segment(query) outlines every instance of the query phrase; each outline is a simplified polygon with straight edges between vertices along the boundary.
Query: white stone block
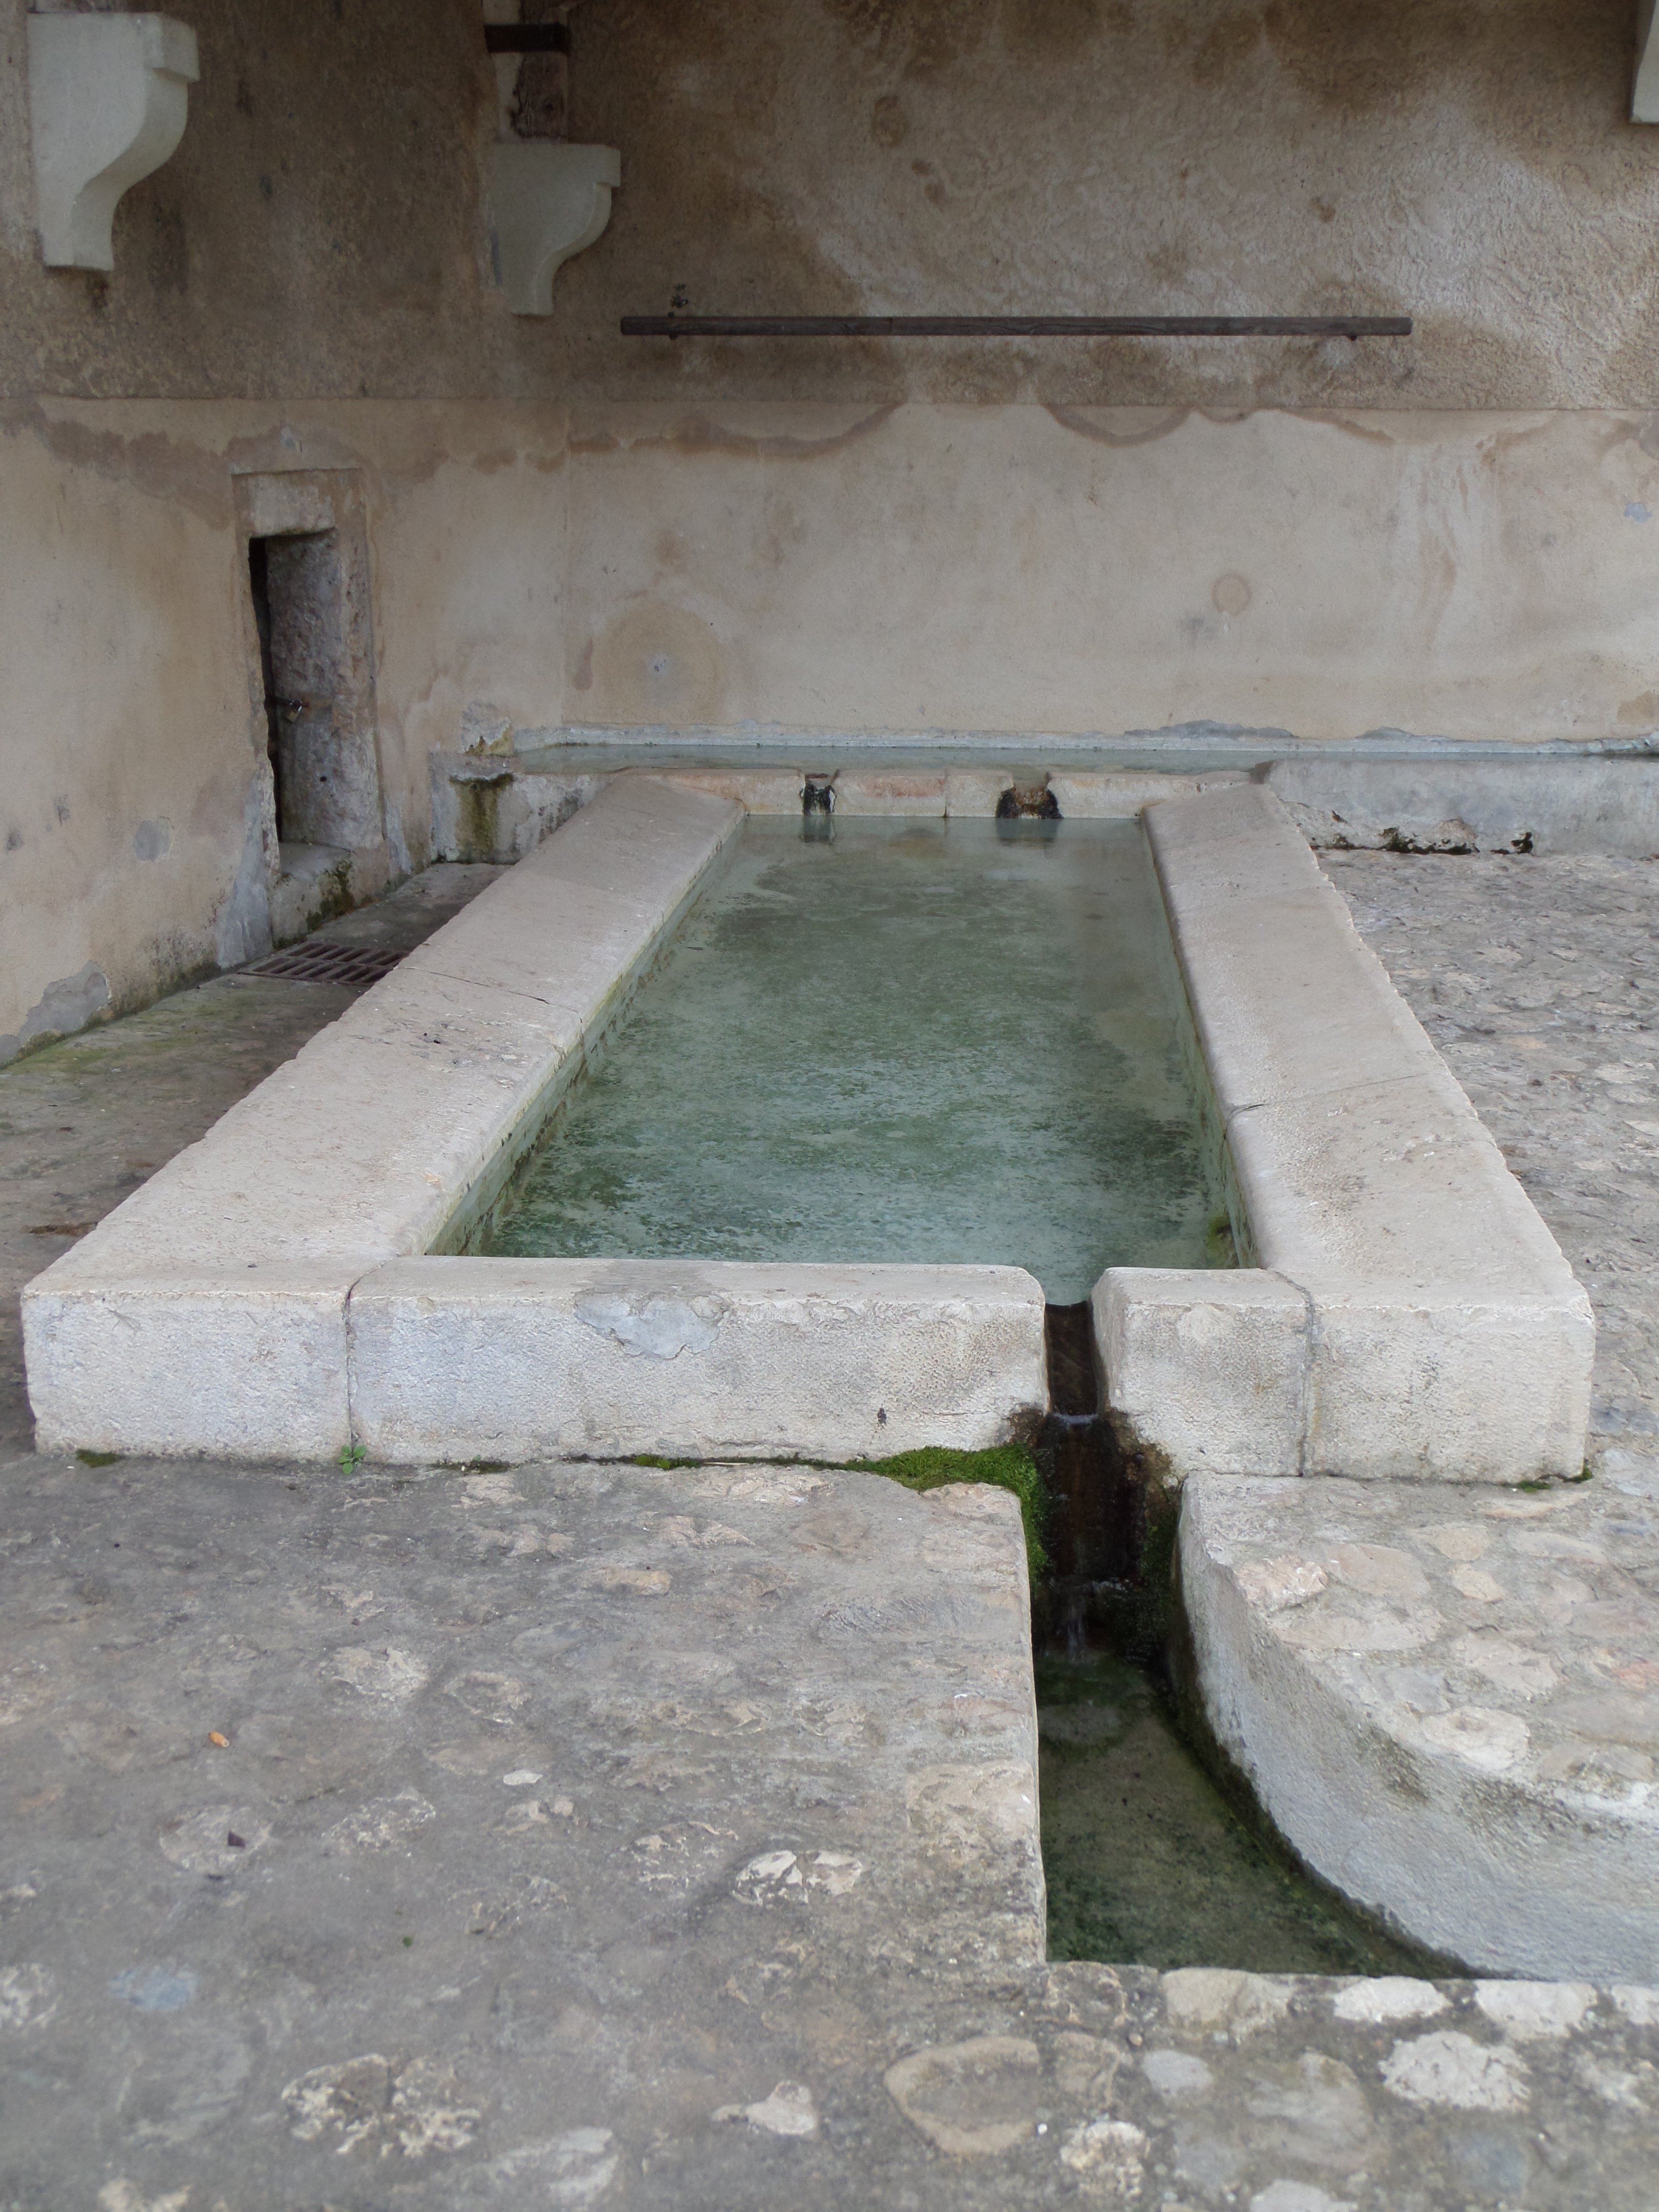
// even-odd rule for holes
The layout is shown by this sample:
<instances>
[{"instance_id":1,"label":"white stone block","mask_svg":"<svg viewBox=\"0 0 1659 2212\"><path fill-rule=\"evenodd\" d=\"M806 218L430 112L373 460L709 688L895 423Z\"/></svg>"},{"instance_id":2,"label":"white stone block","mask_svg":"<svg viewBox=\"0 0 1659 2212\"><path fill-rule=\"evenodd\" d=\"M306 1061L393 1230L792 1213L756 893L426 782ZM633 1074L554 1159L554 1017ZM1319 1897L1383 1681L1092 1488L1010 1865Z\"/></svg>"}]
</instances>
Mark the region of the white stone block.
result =
<instances>
[{"instance_id":1,"label":"white stone block","mask_svg":"<svg viewBox=\"0 0 1659 2212\"><path fill-rule=\"evenodd\" d=\"M670 1261L447 1259L404 1261L375 1270L353 1292L349 1318L354 1431L373 1457L408 1462L451 1455L462 1437L470 1454L513 1460L544 1455L879 1456L929 1443L977 1449L1003 1441L1047 1408L1042 1291L1018 1268L792 1266Z\"/></svg>"},{"instance_id":2,"label":"white stone block","mask_svg":"<svg viewBox=\"0 0 1659 2212\"><path fill-rule=\"evenodd\" d=\"M1108 1404L1137 1441L1179 1474L1294 1474L1301 1462L1308 1300L1279 1278L1256 1270L1188 1271L1116 1268L1103 1273L1093 1291L1093 1321Z\"/></svg>"},{"instance_id":3,"label":"white stone block","mask_svg":"<svg viewBox=\"0 0 1659 2212\"><path fill-rule=\"evenodd\" d=\"M1560 1295L1461 1290L1453 1282L1416 1291L1315 1277L1305 1282L1313 1313L1302 1467L1304 1474L1451 1482L1500 1483L1577 1477L1583 1466L1595 1326L1588 1297L1576 1284Z\"/></svg>"},{"instance_id":4,"label":"white stone block","mask_svg":"<svg viewBox=\"0 0 1659 2212\"><path fill-rule=\"evenodd\" d=\"M1361 1285L1410 1286L1432 1296L1437 1286L1582 1297L1568 1264L1464 1095L1442 1065L1435 1076L1345 1086L1234 1115L1228 1127L1229 1146L1261 1264L1298 1280L1315 1274Z\"/></svg>"},{"instance_id":5,"label":"white stone block","mask_svg":"<svg viewBox=\"0 0 1659 2212\"><path fill-rule=\"evenodd\" d=\"M1146 808L1168 800L1194 797L1202 791L1246 780L1243 771L1222 771L1205 777L1152 771L1115 770L1059 770L1047 779L1064 817L1081 819L1122 819L1139 817Z\"/></svg>"},{"instance_id":6,"label":"white stone block","mask_svg":"<svg viewBox=\"0 0 1659 2212\"><path fill-rule=\"evenodd\" d=\"M1249 787L1195 805L1163 804L1147 815L1146 826L1214 1096L1225 1126L1240 1109L1357 1083L1434 1073L1453 1083L1429 1039L1354 927L1346 906L1273 799Z\"/></svg>"},{"instance_id":7,"label":"white stone block","mask_svg":"<svg viewBox=\"0 0 1659 2212\"><path fill-rule=\"evenodd\" d=\"M1201 1396L1206 1364L1193 1352L1189 1382L1180 1384L1182 1275L1117 1269L1097 1290L1096 1325L1110 1407L1128 1431L1163 1454L1176 1474L1296 1470L1359 1476L1507 1481L1578 1473L1585 1447L1595 1326L1587 1296L1468 1102L1358 933L1277 799L1255 786L1152 807L1145 819L1256 1263L1285 1286L1271 1326L1244 1291L1224 1330L1214 1316L1213 1275L1193 1271L1185 1293L1218 1345L1212 1431L1206 1436ZM1296 1445L1286 1445L1285 1339L1296 1332L1291 1297L1305 1306ZM1249 1409L1273 1408L1256 1428Z\"/></svg>"},{"instance_id":8,"label":"white stone block","mask_svg":"<svg viewBox=\"0 0 1659 2212\"><path fill-rule=\"evenodd\" d=\"M951 770L945 776L944 811L951 817L994 817L1000 799L1011 786L1041 786L1048 780L1041 769L1015 773L1004 769Z\"/></svg>"},{"instance_id":9,"label":"white stone block","mask_svg":"<svg viewBox=\"0 0 1659 2212\"><path fill-rule=\"evenodd\" d=\"M895 816L939 818L946 813L947 775L943 772L843 770L837 772L834 784L834 811L850 817Z\"/></svg>"},{"instance_id":10,"label":"white stone block","mask_svg":"<svg viewBox=\"0 0 1659 2212\"><path fill-rule=\"evenodd\" d=\"M769 816L801 816L806 772L796 768L695 769L652 771L654 777L672 786L731 800L751 814Z\"/></svg>"},{"instance_id":11,"label":"white stone block","mask_svg":"<svg viewBox=\"0 0 1659 2212\"><path fill-rule=\"evenodd\" d=\"M52 1270L27 1287L22 1303L28 1392L42 1451L84 1449L146 1455L313 1461L334 1458L349 1439L345 1310L353 1273L349 1268L259 1262L251 1266L82 1279Z\"/></svg>"},{"instance_id":12,"label":"white stone block","mask_svg":"<svg viewBox=\"0 0 1659 2212\"><path fill-rule=\"evenodd\" d=\"M530 874L526 860L503 877L400 963L398 973L412 981L429 979L464 989L480 984L533 1001L556 1025L568 1018L580 1030L592 1022L628 979L641 954L659 933L661 901Z\"/></svg>"},{"instance_id":13,"label":"white stone block","mask_svg":"<svg viewBox=\"0 0 1659 2212\"><path fill-rule=\"evenodd\" d=\"M353 1281L383 1261L428 1249L482 1182L503 1173L540 1118L550 1094L744 817L732 803L625 775L533 856L495 884L155 1175L24 1291L28 1379L43 1440L127 1450L222 1450L246 1457L329 1456L343 1439L343 1302ZM325 1346L316 1301L334 1316ZM228 1385L228 1362L247 1373Z\"/></svg>"},{"instance_id":14,"label":"white stone block","mask_svg":"<svg viewBox=\"0 0 1659 2212\"><path fill-rule=\"evenodd\" d=\"M659 926L666 921L744 822L744 809L731 799L683 788L668 780L637 770L617 775L605 792L520 864L530 879L545 877L647 902Z\"/></svg>"}]
</instances>

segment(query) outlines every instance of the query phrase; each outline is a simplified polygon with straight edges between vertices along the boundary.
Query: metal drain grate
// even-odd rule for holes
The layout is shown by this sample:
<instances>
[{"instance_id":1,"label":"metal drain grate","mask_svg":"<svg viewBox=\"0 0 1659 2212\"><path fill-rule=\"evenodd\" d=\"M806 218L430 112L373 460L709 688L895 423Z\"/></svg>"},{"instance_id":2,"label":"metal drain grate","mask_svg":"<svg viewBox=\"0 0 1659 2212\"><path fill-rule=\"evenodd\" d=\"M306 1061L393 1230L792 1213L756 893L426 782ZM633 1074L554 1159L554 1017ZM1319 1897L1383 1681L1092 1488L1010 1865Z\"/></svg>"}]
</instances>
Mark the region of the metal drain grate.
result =
<instances>
[{"instance_id":1,"label":"metal drain grate","mask_svg":"<svg viewBox=\"0 0 1659 2212\"><path fill-rule=\"evenodd\" d=\"M380 980L398 964L404 954L386 948L354 945L313 939L277 952L243 971L249 975L301 983L367 986Z\"/></svg>"}]
</instances>

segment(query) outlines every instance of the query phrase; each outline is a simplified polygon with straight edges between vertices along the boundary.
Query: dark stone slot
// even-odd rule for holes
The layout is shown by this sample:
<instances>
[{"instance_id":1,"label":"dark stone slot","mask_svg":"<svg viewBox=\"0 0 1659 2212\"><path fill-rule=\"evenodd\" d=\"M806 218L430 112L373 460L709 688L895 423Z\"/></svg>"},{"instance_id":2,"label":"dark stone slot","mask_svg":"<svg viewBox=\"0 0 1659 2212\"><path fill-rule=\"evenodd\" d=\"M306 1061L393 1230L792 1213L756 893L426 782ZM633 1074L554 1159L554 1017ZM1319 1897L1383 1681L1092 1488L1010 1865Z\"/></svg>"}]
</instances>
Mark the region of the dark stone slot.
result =
<instances>
[{"instance_id":1,"label":"dark stone slot","mask_svg":"<svg viewBox=\"0 0 1659 2212\"><path fill-rule=\"evenodd\" d=\"M1263 1972L1424 1974L1449 1969L1360 1914L1301 1864L1259 1812L1247 1784L1209 1735L1198 1704L1175 1571L1180 1492L1142 1457L1126 1449L1102 1411L1089 1305L1048 1306L1045 1327L1051 1407L1035 1448L1046 1486L1048 1572L1033 1592L1033 1636L1040 1742L1040 1802L1052 1957L1174 1967L1200 1964Z\"/></svg>"}]
</instances>

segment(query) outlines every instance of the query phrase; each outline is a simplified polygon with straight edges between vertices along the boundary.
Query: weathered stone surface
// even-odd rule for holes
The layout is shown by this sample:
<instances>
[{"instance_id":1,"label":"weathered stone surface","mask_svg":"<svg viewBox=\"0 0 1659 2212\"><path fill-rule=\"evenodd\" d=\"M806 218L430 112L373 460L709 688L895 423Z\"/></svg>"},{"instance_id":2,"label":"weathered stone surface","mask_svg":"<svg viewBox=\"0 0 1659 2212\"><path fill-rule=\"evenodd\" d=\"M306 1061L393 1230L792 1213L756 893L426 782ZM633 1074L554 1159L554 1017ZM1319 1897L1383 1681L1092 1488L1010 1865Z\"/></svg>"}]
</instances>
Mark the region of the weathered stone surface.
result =
<instances>
[{"instance_id":1,"label":"weathered stone surface","mask_svg":"<svg viewBox=\"0 0 1659 2212\"><path fill-rule=\"evenodd\" d=\"M1305 1302L1299 1359L1287 1360L1283 1328L1231 1313L1209 1417L1215 1440L1200 1454L1184 1394L1165 1401L1167 1310L1178 1292L1168 1270L1148 1284L1158 1316L1134 1323L1135 1270L1117 1270L1097 1297L1097 1330L1109 1402L1121 1425L1180 1474L1217 1466L1243 1471L1497 1481L1576 1473L1583 1460L1595 1328L1588 1297L1474 1113L1272 795L1249 787L1148 808L1146 825L1242 1208L1249 1256ZM1190 1296L1214 1313L1208 1275L1192 1273ZM1292 1389L1298 1406L1292 1449L1283 1433ZM1273 1449L1280 1455L1250 1467L1248 1455Z\"/></svg>"},{"instance_id":2,"label":"weathered stone surface","mask_svg":"<svg viewBox=\"0 0 1659 2212\"><path fill-rule=\"evenodd\" d=\"M1169 772L1071 769L1059 769L1048 778L1048 785L1064 817L1080 818L1133 818L1148 806L1164 801L1196 796L1205 792L1248 781L1246 769L1218 769L1199 775L1184 775L1174 769Z\"/></svg>"},{"instance_id":3,"label":"weathered stone surface","mask_svg":"<svg viewBox=\"0 0 1659 2212\"><path fill-rule=\"evenodd\" d=\"M380 1261L427 1248L476 1185L523 1144L546 1093L743 817L732 803L628 776L457 916L27 1287L23 1296L29 1391L43 1438L57 1445L270 1457L332 1455L346 1434L344 1302L354 1281ZM222 1389L214 1363L229 1355L249 1387ZM297 1304L289 1277L304 1278Z\"/></svg>"},{"instance_id":4,"label":"weathered stone surface","mask_svg":"<svg viewBox=\"0 0 1659 2212\"><path fill-rule=\"evenodd\" d=\"M791 764L740 769L692 768L659 770L662 779L674 785L731 799L750 813L787 816L801 814L805 771Z\"/></svg>"},{"instance_id":5,"label":"weathered stone surface","mask_svg":"<svg viewBox=\"0 0 1659 2212\"><path fill-rule=\"evenodd\" d=\"M1498 1973L1659 1978L1659 1815L1653 1789L1659 1740L1659 1671L1650 1660L1659 1589L1659 1521L1599 1483L1547 1493L1313 1481L1229 1482L1206 1476L1188 1483L1182 1504L1181 1576L1206 1719L1277 1825L1317 1872L1427 1946Z\"/></svg>"},{"instance_id":6,"label":"weathered stone surface","mask_svg":"<svg viewBox=\"0 0 1659 2212\"><path fill-rule=\"evenodd\" d=\"M1659 961L1653 941L1654 863L1620 858L1432 860L1334 852L1322 858L1326 872L1347 896L1360 927L1499 1143L1507 1163L1590 1291L1598 1324L1589 1449L1591 1463L1639 1495L1659 1496L1659 1301L1655 1298L1651 1255L1659 1233Z\"/></svg>"},{"instance_id":7,"label":"weathered stone surface","mask_svg":"<svg viewBox=\"0 0 1659 2212\"><path fill-rule=\"evenodd\" d=\"M1024 1607L1010 1501L951 1492L917 1502L873 1480L784 1468L730 1469L731 1490L703 1495L699 1470L600 1469L337 1474L126 1464L97 1472L28 1454L14 1332L0 1388L0 1459L9 1503L0 1592L1 1759L9 1805L0 1879L0 2047L9 2088L0 2193L21 2203L145 2212L187 2190L204 2203L595 2206L598 2212L756 2212L870 2203L940 2212L1119 2202L1225 2212L1650 2212L1659 2105L1659 1995L1620 1972L1607 1986L1368 1981L1024 1963L1031 1870L1018 1856L1022 1682L995 1673ZM1626 1513L1655 1376L1647 1169L1620 1089L1588 1073L1615 1051L1639 1058L1648 988L1643 868L1341 858L1332 864L1401 963L1437 939L1455 968L1406 978L1498 1133L1534 1148L1522 1171L1621 1331L1599 1371L1598 1466ZM337 1010L349 994L228 978L15 1066L0 1078L0 1264L9 1291ZM1039 2059L984 2076L1018 2142L975 2158L939 2150L886 2087L899 2063L937 2083L963 2046L992 2037L1035 2047ZM1463 1577L1476 1626L1514 1571L1492 1553L1482 1493L1462 1491L1417 1568L1444 1607ZM328 933L391 942L408 902L478 873L443 870ZM1550 1064L1586 1069L1529 1091L1526 1044L1552 969ZM864 1901L893 1863L866 1854L839 1808L901 1846L872 1940ZM1325 1570L1304 1565L1269 1579L1291 1601ZM921 1828L895 1829L896 1759ZM1477 964L1473 948L1500 938L1516 961ZM959 1948L986 1924L1003 1957ZM1139 2166L1139 2199L1106 2193Z\"/></svg>"},{"instance_id":8,"label":"weathered stone surface","mask_svg":"<svg viewBox=\"0 0 1659 2212\"><path fill-rule=\"evenodd\" d=\"M1016 1267L772 1266L678 1261L436 1258L399 1261L367 1274L352 1292L349 1319L352 1424L374 1456L401 1462L465 1453L494 1457L792 1453L811 1457L873 1456L939 1443L977 1449L1035 1425L1048 1406L1042 1286Z\"/></svg>"},{"instance_id":9,"label":"weathered stone surface","mask_svg":"<svg viewBox=\"0 0 1659 2212\"><path fill-rule=\"evenodd\" d=\"M603 789L609 779L602 774L553 775L517 764L512 757L457 753L434 747L429 763L432 813L432 849L435 858L447 860L513 862L524 857Z\"/></svg>"},{"instance_id":10,"label":"weathered stone surface","mask_svg":"<svg viewBox=\"0 0 1659 2212\"><path fill-rule=\"evenodd\" d=\"M941 817L946 813L947 776L944 771L844 769L836 771L834 786L835 809L849 816Z\"/></svg>"},{"instance_id":11,"label":"weathered stone surface","mask_svg":"<svg viewBox=\"0 0 1659 2212\"><path fill-rule=\"evenodd\" d=\"M1095 1338L1113 1412L1133 1437L1155 1439L1172 1466L1186 1471L1244 1474L1297 1471L1304 1441L1307 1297L1290 1282L1259 1268L1217 1269L1197 1279L1192 1271L1114 1268L1103 1273L1091 1298Z\"/></svg>"},{"instance_id":12,"label":"weathered stone surface","mask_svg":"<svg viewBox=\"0 0 1659 2212\"><path fill-rule=\"evenodd\" d=\"M2 1756L15 1788L0 1874L0 2030L10 2086L0 2177L19 2203L374 2204L623 2207L717 2212L908 2201L925 2212L1059 2203L1405 2212L1524 2205L1541 2212L1645 2212L1659 2101L1659 1993L1628 1985L1355 1981L1043 1964L1023 1542L1012 1500L977 1488L915 1497L876 1477L788 1466L234 1473L142 1463L67 1470L37 1458L8 1518L0 1653L11 1711Z\"/></svg>"},{"instance_id":13,"label":"weathered stone surface","mask_svg":"<svg viewBox=\"0 0 1659 2212\"><path fill-rule=\"evenodd\" d=\"M1659 848L1659 763L1650 757L1327 761L1305 757L1273 763L1265 779L1311 844L1320 849L1384 849L1401 852L1625 854L1645 858Z\"/></svg>"}]
</instances>

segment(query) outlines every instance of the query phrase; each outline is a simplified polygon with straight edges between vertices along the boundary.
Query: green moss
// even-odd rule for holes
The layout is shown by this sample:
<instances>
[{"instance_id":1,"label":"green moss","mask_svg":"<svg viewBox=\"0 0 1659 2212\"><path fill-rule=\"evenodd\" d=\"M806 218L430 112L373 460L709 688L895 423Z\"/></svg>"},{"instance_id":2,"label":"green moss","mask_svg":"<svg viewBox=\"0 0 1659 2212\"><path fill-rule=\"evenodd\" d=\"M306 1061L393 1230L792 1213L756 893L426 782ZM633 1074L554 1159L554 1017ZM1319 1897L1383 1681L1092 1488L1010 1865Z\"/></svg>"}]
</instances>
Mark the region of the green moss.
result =
<instances>
[{"instance_id":1,"label":"green moss","mask_svg":"<svg viewBox=\"0 0 1659 2212\"><path fill-rule=\"evenodd\" d=\"M115 1463L123 1455L117 1452L100 1452L83 1449L77 1450L76 1458L82 1463L91 1468L102 1468Z\"/></svg>"},{"instance_id":2,"label":"green moss","mask_svg":"<svg viewBox=\"0 0 1659 2212\"><path fill-rule=\"evenodd\" d=\"M1230 1217L1224 1212L1217 1212L1211 1216L1206 1225L1205 1241L1206 1264L1215 1267L1236 1267L1240 1264Z\"/></svg>"},{"instance_id":3,"label":"green moss","mask_svg":"<svg viewBox=\"0 0 1659 2212\"><path fill-rule=\"evenodd\" d=\"M973 1452L943 1447L927 1447L879 1460L854 1460L846 1463L857 1469L880 1474L920 1493L953 1483L984 1483L1010 1491L1020 1503L1030 1574L1034 1583L1046 1570L1048 1562L1040 1536L1047 1507L1040 1471L1032 1453L1024 1445L1012 1444Z\"/></svg>"},{"instance_id":4,"label":"green moss","mask_svg":"<svg viewBox=\"0 0 1659 2212\"><path fill-rule=\"evenodd\" d=\"M640 1466L661 1470L671 1470L703 1465L703 1462L698 1459L676 1458L648 1455L635 1455L629 1463Z\"/></svg>"}]
</instances>

